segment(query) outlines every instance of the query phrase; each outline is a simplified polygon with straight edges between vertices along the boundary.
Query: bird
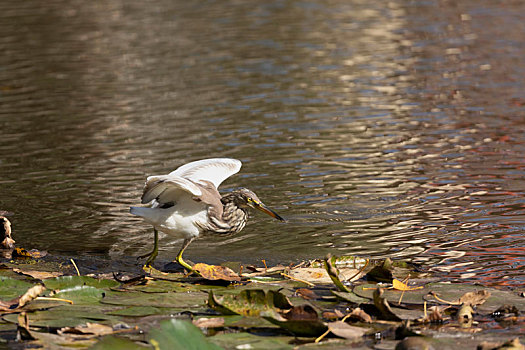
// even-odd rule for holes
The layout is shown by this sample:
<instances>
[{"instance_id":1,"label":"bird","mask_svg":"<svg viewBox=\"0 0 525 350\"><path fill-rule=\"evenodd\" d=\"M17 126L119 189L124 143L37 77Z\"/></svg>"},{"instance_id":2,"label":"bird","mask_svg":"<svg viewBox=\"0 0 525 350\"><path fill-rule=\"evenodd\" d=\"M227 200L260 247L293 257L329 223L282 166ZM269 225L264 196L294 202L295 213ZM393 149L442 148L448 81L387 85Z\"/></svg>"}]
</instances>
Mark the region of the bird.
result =
<instances>
[{"instance_id":1,"label":"bird","mask_svg":"<svg viewBox=\"0 0 525 350\"><path fill-rule=\"evenodd\" d=\"M224 234L231 234L239 232L245 227L248 217L248 208L257 209L280 221L285 221L282 217L263 203L253 191L243 188L221 195L218 190L221 183L229 177L239 172L242 165L240 160L228 158L212 158L194 161L183 165L166 175L156 175L147 177L140 202L148 206L130 208L130 213L143 218L145 222L153 225L154 231L154 244L153 251L138 258L148 258L144 266L151 266L158 253L158 230L172 236L184 238L182 246L176 257L176 261L188 271L192 271L192 267L183 260L182 256L184 251L194 239L205 233Z\"/></svg>"}]
</instances>

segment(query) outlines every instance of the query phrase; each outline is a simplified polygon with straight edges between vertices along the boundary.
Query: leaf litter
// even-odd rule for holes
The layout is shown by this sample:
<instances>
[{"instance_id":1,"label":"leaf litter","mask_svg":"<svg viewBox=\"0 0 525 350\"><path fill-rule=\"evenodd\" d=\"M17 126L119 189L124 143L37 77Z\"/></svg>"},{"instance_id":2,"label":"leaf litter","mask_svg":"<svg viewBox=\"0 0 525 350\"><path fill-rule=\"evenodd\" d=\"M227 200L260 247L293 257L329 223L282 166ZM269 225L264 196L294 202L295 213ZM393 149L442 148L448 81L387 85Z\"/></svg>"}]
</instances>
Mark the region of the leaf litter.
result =
<instances>
[{"instance_id":1,"label":"leaf litter","mask_svg":"<svg viewBox=\"0 0 525 350\"><path fill-rule=\"evenodd\" d=\"M525 299L518 292L463 284L444 283L435 277L422 272L409 263L387 259L374 261L357 257L328 257L296 265L268 267L241 266L238 274L228 267L200 264L193 266L198 274L168 273L151 268L126 276L117 272L98 278L83 275L67 261L58 263L43 254L4 261L0 271L0 324L12 333L4 342L10 343L17 337L21 343L34 348L157 349L182 347L199 349L242 348L262 349L269 348L310 348L318 346L341 347L351 344L367 348L390 346L402 349L413 343L441 349L448 340L452 343L462 333L476 336L467 343L485 349L522 348L519 337L524 325ZM505 330L507 338L503 343L501 329Z\"/></svg>"}]
</instances>

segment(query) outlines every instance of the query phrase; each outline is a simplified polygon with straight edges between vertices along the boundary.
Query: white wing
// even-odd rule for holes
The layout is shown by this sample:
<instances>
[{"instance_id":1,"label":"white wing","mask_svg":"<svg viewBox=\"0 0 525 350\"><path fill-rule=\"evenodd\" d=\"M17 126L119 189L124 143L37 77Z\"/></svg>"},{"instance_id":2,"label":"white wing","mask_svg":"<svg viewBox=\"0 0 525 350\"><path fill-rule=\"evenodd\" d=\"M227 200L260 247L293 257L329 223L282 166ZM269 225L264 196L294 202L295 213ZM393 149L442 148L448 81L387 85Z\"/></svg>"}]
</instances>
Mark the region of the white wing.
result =
<instances>
[{"instance_id":1,"label":"white wing","mask_svg":"<svg viewBox=\"0 0 525 350\"><path fill-rule=\"evenodd\" d=\"M185 178L194 182L200 182L203 180L213 183L216 188L227 178L237 173L241 169L242 164L239 160L227 158L213 158L211 159L207 159L191 162L181 166L169 174L168 177L175 176Z\"/></svg>"},{"instance_id":2,"label":"white wing","mask_svg":"<svg viewBox=\"0 0 525 350\"><path fill-rule=\"evenodd\" d=\"M161 204L177 200L180 195L185 192L194 196L201 196L202 193L199 187L195 184L187 179L171 175L162 175L158 176L152 176L148 177L143 191L141 202L144 204L156 199Z\"/></svg>"}]
</instances>

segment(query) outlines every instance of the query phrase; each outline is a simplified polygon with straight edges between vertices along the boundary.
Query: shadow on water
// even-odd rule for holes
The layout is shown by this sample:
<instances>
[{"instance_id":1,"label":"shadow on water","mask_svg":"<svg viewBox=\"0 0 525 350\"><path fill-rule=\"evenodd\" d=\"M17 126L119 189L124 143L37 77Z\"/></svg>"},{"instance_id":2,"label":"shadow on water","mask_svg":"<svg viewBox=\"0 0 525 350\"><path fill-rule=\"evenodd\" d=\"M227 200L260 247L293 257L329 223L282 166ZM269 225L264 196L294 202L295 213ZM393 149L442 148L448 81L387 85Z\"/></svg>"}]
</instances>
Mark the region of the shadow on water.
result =
<instances>
[{"instance_id":1,"label":"shadow on water","mask_svg":"<svg viewBox=\"0 0 525 350\"><path fill-rule=\"evenodd\" d=\"M258 4L244 3L161 1L148 4L136 1L98 3L54 0L44 4L9 1L0 3L0 67L0 155L1 209L12 211L16 238L21 246L49 250L56 254L103 255L115 260L129 259L150 249L151 228L128 214L128 206L137 204L146 175L166 173L189 160L218 156L236 157L244 162L243 170L223 184L225 192L241 185L256 191L262 199L289 220L283 225L256 214L242 233L231 237L210 237L194 242L187 252L189 259L214 263L229 260L255 262L259 260L288 261L319 257L327 253L407 258L454 277L489 284L523 284L524 95L523 77L523 5L464 1L458 4L429 1L424 3L339 1L321 2L272 1ZM173 258L181 242L164 237L160 258Z\"/></svg>"}]
</instances>

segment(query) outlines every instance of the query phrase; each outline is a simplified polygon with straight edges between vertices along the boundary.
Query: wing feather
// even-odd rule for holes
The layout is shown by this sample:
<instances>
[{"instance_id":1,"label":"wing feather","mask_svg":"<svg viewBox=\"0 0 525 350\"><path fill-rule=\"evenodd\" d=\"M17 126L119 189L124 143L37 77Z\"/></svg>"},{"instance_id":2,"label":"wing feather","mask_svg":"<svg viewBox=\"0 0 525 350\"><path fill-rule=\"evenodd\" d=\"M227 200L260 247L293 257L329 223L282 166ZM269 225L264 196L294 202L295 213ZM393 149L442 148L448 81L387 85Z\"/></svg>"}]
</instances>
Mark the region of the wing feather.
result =
<instances>
[{"instance_id":1,"label":"wing feather","mask_svg":"<svg viewBox=\"0 0 525 350\"><path fill-rule=\"evenodd\" d=\"M212 183L217 189L223 181L229 177L237 173L243 164L238 160L229 158L213 158L211 159L207 159L191 162L182 166L171 172L168 176L177 176L196 182L200 182L207 181Z\"/></svg>"},{"instance_id":2,"label":"wing feather","mask_svg":"<svg viewBox=\"0 0 525 350\"><path fill-rule=\"evenodd\" d=\"M142 204L148 203L155 199L157 199L161 204L176 200L178 196L176 195L181 191L186 192L194 196L201 196L202 194L201 190L196 184L189 180L181 177L170 175L161 175L159 176L152 176L148 177L144 188L141 200Z\"/></svg>"}]
</instances>

